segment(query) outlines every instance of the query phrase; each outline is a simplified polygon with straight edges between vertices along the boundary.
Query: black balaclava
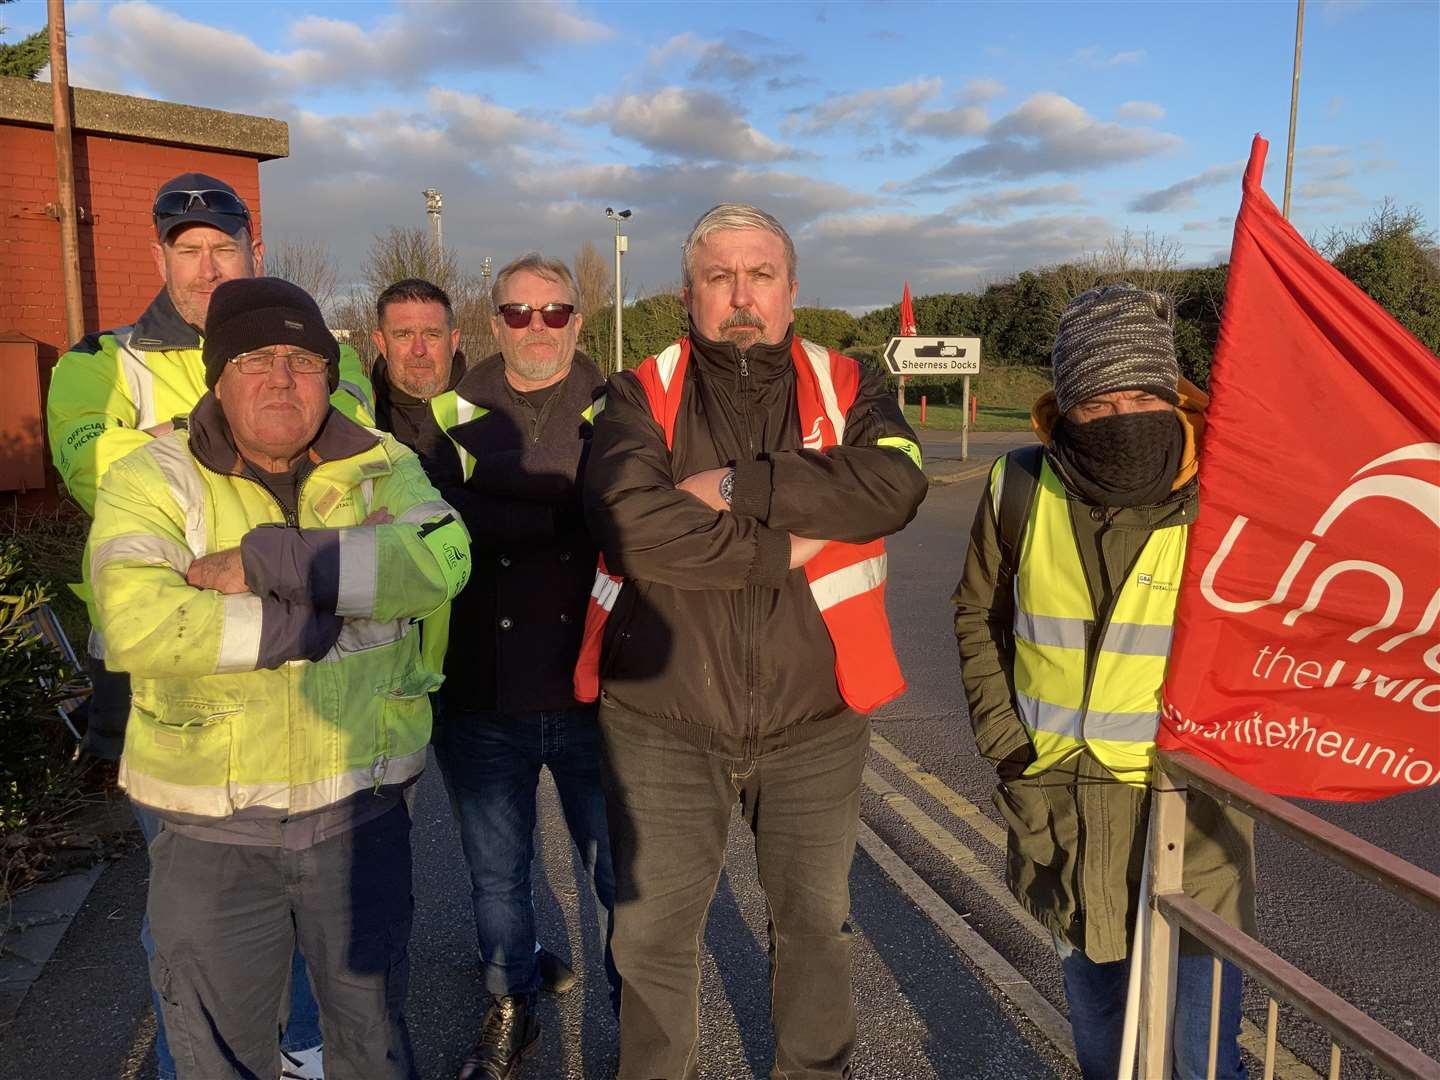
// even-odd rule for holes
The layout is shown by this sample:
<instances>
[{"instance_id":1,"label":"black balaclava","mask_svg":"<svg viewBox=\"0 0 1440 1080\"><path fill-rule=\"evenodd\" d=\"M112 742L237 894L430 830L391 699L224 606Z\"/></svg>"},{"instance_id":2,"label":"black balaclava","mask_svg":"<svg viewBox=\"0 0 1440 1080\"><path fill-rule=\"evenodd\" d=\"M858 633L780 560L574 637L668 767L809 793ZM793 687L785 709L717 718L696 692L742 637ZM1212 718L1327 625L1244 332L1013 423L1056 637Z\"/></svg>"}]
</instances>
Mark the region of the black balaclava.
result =
<instances>
[{"instance_id":1,"label":"black balaclava","mask_svg":"<svg viewBox=\"0 0 1440 1080\"><path fill-rule=\"evenodd\" d=\"M1185 433L1181 420L1173 409L1117 414L1079 424L1062 416L1052 435L1053 451L1078 495L1093 505L1111 507L1154 506L1164 501L1172 491L1184 451Z\"/></svg>"}]
</instances>

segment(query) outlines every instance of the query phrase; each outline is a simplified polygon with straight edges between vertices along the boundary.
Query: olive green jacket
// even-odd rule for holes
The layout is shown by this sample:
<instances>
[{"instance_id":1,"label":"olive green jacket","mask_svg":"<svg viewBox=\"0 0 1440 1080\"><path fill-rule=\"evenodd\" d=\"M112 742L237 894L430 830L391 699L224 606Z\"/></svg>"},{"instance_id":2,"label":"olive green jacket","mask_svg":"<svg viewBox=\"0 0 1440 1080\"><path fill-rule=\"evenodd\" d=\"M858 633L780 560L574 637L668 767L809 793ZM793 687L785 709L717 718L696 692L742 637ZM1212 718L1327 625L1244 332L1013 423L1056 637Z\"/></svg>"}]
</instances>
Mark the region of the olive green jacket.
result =
<instances>
[{"instance_id":1,"label":"olive green jacket","mask_svg":"<svg viewBox=\"0 0 1440 1080\"><path fill-rule=\"evenodd\" d=\"M1120 783L1091 755L1084 752L1057 769L1032 777L999 783L993 798L1008 824L1007 884L1021 905L1060 940L1081 949L1095 963L1125 959L1133 927L1148 819L1150 791ZM1024 749L1029 739L1013 700L1013 567L1004 565L996 515L988 485L975 517L962 578L952 598L964 687L978 750L997 763ZM1172 496L1157 507L1106 509L1088 506L1072 494L1070 509L1081 560L1097 611L1110 602L1152 530L1194 522L1197 506L1195 475L1196 444L1203 427L1204 394L1185 383L1179 412L1187 428L1186 453ZM1249 819L1196 795L1190 801L1184 876L1185 891L1232 924L1254 933L1253 827ZM1057 414L1052 393L1036 404L1035 429L1047 446Z\"/></svg>"}]
</instances>

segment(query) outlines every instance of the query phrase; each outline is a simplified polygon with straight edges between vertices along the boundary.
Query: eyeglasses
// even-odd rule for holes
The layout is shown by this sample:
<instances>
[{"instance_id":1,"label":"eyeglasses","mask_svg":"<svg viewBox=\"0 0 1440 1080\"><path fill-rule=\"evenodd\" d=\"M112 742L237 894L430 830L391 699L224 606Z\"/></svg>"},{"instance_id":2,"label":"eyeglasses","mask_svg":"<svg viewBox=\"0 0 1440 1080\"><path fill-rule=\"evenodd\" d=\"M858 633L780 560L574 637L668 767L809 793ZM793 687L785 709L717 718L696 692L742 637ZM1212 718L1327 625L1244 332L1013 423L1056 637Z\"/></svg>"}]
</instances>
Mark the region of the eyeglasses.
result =
<instances>
[{"instance_id":1,"label":"eyeglasses","mask_svg":"<svg viewBox=\"0 0 1440 1080\"><path fill-rule=\"evenodd\" d=\"M561 329L567 325L575 310L574 304L551 303L538 308L522 303L506 303L498 306L497 310L511 329L522 329L529 326L534 312L539 312L546 327L553 329Z\"/></svg>"},{"instance_id":2,"label":"eyeglasses","mask_svg":"<svg viewBox=\"0 0 1440 1080\"><path fill-rule=\"evenodd\" d=\"M282 355L271 349L241 354L229 360L242 374L251 375L266 374L270 372L276 359L283 356L291 373L297 375L317 374L326 371L329 365L328 358L307 352L296 352Z\"/></svg>"},{"instance_id":3,"label":"eyeglasses","mask_svg":"<svg viewBox=\"0 0 1440 1080\"><path fill-rule=\"evenodd\" d=\"M198 201L202 208L221 214L249 217L248 207L238 196L228 191L218 189L174 190L158 194L151 213L157 218L175 216L188 213Z\"/></svg>"}]
</instances>

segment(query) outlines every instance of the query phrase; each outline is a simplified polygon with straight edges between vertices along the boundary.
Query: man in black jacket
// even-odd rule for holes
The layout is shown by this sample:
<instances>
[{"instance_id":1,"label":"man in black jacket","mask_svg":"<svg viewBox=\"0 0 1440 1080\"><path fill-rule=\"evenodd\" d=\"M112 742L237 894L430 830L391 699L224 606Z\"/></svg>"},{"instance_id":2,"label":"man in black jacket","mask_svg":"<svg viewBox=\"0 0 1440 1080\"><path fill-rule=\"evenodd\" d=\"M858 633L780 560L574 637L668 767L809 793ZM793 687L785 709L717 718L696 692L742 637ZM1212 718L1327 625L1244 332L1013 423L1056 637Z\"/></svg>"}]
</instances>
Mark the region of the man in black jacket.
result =
<instances>
[{"instance_id":1,"label":"man in black jacket","mask_svg":"<svg viewBox=\"0 0 1440 1080\"><path fill-rule=\"evenodd\" d=\"M592 361L575 347L581 325L574 280L565 264L532 253L507 265L496 277L493 327L502 352L473 365L452 392L436 397L417 448L433 481L462 516L472 538L473 578L452 606L435 750L453 799L472 883L472 896L485 985L494 999L476 1044L460 1072L460 1079L511 1080L540 1031L532 1009L537 988L561 989L571 974L537 945L530 885L538 778L542 764L552 772L572 838L592 876L606 940L615 897L599 768L599 738L594 709L574 699L571 682L597 555L581 514L579 480L604 379ZM613 1000L620 986L606 951Z\"/></svg>"},{"instance_id":2,"label":"man in black jacket","mask_svg":"<svg viewBox=\"0 0 1440 1080\"><path fill-rule=\"evenodd\" d=\"M375 396L375 426L394 435L400 442L414 450L421 429L430 411L430 400L455 388L465 371L465 357L458 347L460 338L450 297L443 289L424 279L406 278L388 286L376 300L377 327L371 335L379 356L370 374Z\"/></svg>"},{"instance_id":3,"label":"man in black jacket","mask_svg":"<svg viewBox=\"0 0 1440 1080\"><path fill-rule=\"evenodd\" d=\"M585 512L612 573L625 577L615 597L597 582L597 605L612 604L599 657L605 780L618 890L613 949L624 984L619 1078L685 1080L697 1075L699 950L705 920L724 862L728 823L736 797L752 830L770 917L771 1003L776 1047L773 1077L847 1077L856 1030L849 983L848 881L869 732L865 711L903 690L883 611L884 537L908 524L927 491L915 438L877 372L794 336L795 250L780 222L754 207L726 204L703 214L683 246L682 271L690 334L654 359L611 379L585 479Z\"/></svg>"}]
</instances>

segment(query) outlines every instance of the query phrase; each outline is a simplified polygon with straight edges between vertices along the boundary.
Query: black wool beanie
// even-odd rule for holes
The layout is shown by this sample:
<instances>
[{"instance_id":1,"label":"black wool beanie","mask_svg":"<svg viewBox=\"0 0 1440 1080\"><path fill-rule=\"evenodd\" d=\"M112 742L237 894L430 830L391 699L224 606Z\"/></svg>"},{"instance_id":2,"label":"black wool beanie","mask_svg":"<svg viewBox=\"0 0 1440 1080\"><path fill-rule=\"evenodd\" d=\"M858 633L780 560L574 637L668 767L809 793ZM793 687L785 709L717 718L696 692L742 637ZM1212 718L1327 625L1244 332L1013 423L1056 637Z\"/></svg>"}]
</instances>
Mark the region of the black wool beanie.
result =
<instances>
[{"instance_id":1,"label":"black wool beanie","mask_svg":"<svg viewBox=\"0 0 1440 1080\"><path fill-rule=\"evenodd\" d=\"M338 386L339 346L314 299L300 287L278 278L256 277L229 280L220 284L213 292L207 314L202 351L207 386L213 390L229 360L245 353L277 345L288 345L306 349L329 360L329 384L332 391Z\"/></svg>"}]
</instances>

